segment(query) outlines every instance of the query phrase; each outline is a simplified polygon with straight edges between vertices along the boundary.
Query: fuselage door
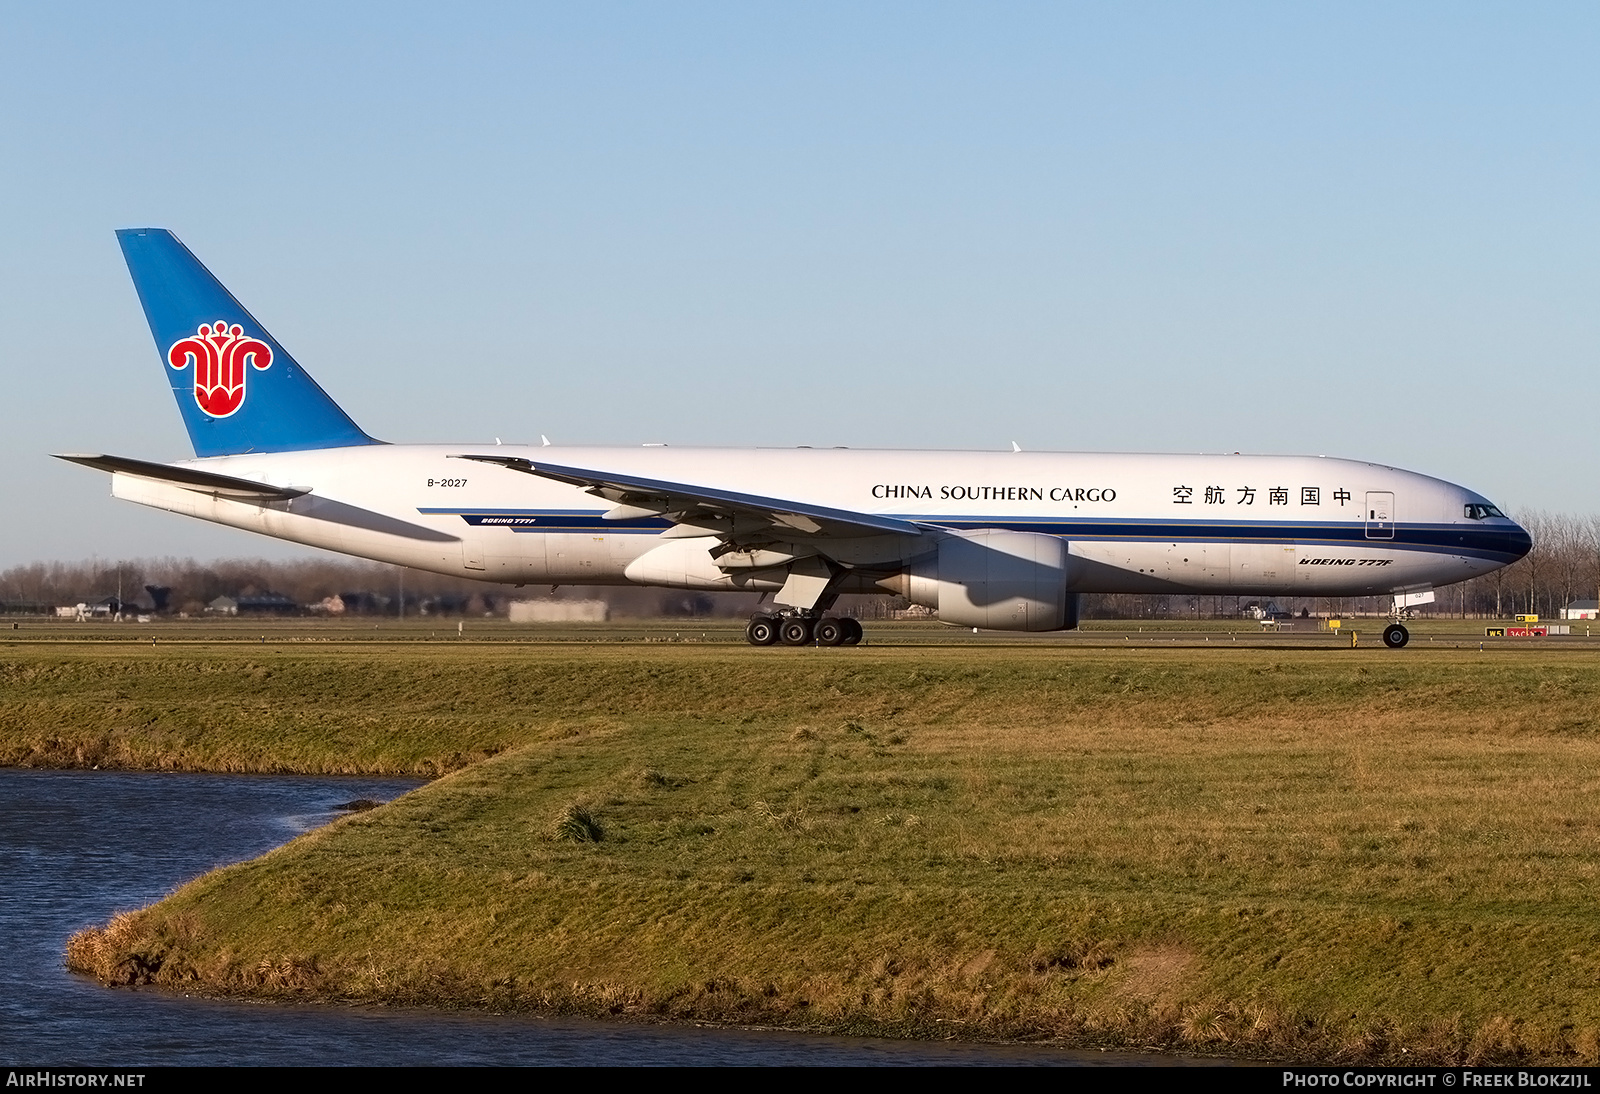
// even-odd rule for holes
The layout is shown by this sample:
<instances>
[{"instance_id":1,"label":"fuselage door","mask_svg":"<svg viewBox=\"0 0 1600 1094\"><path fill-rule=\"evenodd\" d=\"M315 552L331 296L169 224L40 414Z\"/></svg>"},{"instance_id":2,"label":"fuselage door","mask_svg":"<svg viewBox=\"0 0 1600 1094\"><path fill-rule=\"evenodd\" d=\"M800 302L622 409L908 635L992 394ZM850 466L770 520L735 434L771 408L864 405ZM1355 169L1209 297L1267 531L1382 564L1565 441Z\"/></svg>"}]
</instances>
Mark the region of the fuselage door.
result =
<instances>
[{"instance_id":1,"label":"fuselage door","mask_svg":"<svg viewBox=\"0 0 1600 1094\"><path fill-rule=\"evenodd\" d=\"M1379 539L1388 540L1394 538L1394 493L1384 491L1368 491L1366 495L1366 512L1365 533L1366 539Z\"/></svg>"}]
</instances>

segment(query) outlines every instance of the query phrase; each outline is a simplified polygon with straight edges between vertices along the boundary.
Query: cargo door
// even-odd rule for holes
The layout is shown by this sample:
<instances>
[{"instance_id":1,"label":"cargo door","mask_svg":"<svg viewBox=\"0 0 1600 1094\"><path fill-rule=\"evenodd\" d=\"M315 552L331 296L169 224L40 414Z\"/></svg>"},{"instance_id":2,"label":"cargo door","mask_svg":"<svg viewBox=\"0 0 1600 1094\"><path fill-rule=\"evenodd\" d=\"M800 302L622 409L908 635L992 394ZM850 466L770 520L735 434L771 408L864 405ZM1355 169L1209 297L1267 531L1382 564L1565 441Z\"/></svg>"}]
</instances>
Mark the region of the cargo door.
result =
<instances>
[{"instance_id":1,"label":"cargo door","mask_svg":"<svg viewBox=\"0 0 1600 1094\"><path fill-rule=\"evenodd\" d=\"M1233 574L1232 587L1240 591L1264 591L1290 587L1294 579L1296 558L1294 547L1287 547L1279 543L1255 544L1237 543L1232 545L1231 556Z\"/></svg>"}]
</instances>

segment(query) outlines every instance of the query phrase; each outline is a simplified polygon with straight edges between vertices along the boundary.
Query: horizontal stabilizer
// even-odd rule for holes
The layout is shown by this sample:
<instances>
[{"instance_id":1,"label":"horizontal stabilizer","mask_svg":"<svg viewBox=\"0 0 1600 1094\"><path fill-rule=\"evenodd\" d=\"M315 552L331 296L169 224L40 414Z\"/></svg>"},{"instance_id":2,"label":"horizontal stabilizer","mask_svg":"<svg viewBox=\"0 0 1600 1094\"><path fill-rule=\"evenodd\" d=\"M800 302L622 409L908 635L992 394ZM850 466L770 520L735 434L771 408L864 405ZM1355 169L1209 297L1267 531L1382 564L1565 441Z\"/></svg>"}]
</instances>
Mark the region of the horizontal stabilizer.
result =
<instances>
[{"instance_id":1,"label":"horizontal stabilizer","mask_svg":"<svg viewBox=\"0 0 1600 1094\"><path fill-rule=\"evenodd\" d=\"M189 468L101 454L56 454L56 458L107 472L128 474L168 483L199 492L240 501L284 501L310 493L310 488L281 487Z\"/></svg>"},{"instance_id":2,"label":"horizontal stabilizer","mask_svg":"<svg viewBox=\"0 0 1600 1094\"><path fill-rule=\"evenodd\" d=\"M454 458L497 464L513 470L585 488L591 493L621 505L664 514L677 523L704 528L705 535L716 535L724 527L717 522L737 517L752 518L789 536L858 536L883 534L922 535L930 529L913 522L887 516L863 513L704 487L533 461L525 458L490 455L463 454Z\"/></svg>"}]
</instances>

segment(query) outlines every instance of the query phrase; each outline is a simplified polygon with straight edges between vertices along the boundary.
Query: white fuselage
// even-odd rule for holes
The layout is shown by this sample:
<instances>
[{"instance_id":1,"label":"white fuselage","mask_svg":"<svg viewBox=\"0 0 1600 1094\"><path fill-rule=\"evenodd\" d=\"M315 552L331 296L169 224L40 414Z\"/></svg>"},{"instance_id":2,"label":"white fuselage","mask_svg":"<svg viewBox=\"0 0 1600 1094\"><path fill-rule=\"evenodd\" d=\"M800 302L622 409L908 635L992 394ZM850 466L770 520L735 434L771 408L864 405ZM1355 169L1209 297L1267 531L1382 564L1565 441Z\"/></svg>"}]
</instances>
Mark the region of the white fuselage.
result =
<instances>
[{"instance_id":1,"label":"white fuselage","mask_svg":"<svg viewBox=\"0 0 1600 1094\"><path fill-rule=\"evenodd\" d=\"M1448 482L1375 464L1322 457L900 451L835 449L573 448L478 445L367 445L187 461L183 466L310 493L285 501L232 501L201 490L122 473L113 476L113 493L120 498L328 550L453 575L511 584L648 584L696 588L769 590L783 587L784 570L713 564L715 538L696 539L660 518L606 520L614 505L573 486L454 456L477 454L543 460L868 514L888 515L948 530L1006 529L1058 536L1069 543L1069 592L1218 593L1324 596L1405 592L1451 584L1491 571L1527 553L1527 533L1507 518L1471 519L1465 508L1485 498ZM884 591L927 545L916 537L880 535L830 545L830 555L861 574L845 591Z\"/></svg>"}]
</instances>

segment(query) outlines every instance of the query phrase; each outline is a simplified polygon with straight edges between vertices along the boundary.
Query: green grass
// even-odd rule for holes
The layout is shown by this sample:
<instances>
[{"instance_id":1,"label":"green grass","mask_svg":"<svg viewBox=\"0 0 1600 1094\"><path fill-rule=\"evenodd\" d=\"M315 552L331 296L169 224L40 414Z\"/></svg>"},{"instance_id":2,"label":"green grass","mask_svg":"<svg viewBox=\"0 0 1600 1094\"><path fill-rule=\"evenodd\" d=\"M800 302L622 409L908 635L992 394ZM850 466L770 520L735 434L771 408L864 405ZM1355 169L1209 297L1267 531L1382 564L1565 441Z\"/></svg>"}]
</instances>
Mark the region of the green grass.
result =
<instances>
[{"instance_id":1,"label":"green grass","mask_svg":"<svg viewBox=\"0 0 1600 1094\"><path fill-rule=\"evenodd\" d=\"M0 651L0 742L7 763L59 761L86 739L123 766L257 770L454 772L393 803L334 823L258 860L206 875L163 902L75 938L70 961L109 982L146 982L219 993L635 1015L922 1036L1023 1037L1297 1059L1594 1062L1600 1055L1600 815L1600 654L1578 645L1444 649L1040 647L756 650L729 645L346 643L160 649L19 644Z\"/></svg>"}]
</instances>

